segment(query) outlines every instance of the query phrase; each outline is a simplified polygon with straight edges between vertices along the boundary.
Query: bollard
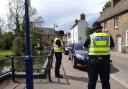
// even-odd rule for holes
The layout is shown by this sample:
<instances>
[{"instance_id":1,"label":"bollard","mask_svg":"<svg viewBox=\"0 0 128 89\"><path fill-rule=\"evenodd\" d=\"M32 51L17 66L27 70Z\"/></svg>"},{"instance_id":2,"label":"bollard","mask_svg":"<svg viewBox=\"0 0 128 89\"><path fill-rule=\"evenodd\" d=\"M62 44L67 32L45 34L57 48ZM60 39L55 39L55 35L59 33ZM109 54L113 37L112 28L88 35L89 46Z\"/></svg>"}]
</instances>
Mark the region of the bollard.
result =
<instances>
[{"instance_id":1,"label":"bollard","mask_svg":"<svg viewBox=\"0 0 128 89\"><path fill-rule=\"evenodd\" d=\"M33 64L32 57L30 56L26 56L25 59L25 63L26 69L25 67L26 75L26 89L33 89L33 66L32 68Z\"/></svg>"}]
</instances>

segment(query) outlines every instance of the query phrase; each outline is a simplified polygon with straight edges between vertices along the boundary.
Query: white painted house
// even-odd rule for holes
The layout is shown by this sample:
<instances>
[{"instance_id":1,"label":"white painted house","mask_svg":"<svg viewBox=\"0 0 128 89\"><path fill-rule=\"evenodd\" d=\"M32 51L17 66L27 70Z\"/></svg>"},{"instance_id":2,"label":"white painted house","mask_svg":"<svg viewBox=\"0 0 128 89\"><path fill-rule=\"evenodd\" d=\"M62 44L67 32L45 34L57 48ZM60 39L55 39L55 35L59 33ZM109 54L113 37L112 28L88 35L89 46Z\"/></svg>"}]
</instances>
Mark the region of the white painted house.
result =
<instances>
[{"instance_id":1,"label":"white painted house","mask_svg":"<svg viewBox=\"0 0 128 89\"><path fill-rule=\"evenodd\" d=\"M81 14L80 16L80 20L77 20L76 18L75 23L72 27L70 31L71 35L71 43L84 43L86 38L86 33L89 27L89 26L86 20L85 19L85 14Z\"/></svg>"},{"instance_id":2,"label":"white painted house","mask_svg":"<svg viewBox=\"0 0 128 89\"><path fill-rule=\"evenodd\" d=\"M71 35L68 31L66 34L67 34L67 44L70 44L71 42Z\"/></svg>"}]
</instances>

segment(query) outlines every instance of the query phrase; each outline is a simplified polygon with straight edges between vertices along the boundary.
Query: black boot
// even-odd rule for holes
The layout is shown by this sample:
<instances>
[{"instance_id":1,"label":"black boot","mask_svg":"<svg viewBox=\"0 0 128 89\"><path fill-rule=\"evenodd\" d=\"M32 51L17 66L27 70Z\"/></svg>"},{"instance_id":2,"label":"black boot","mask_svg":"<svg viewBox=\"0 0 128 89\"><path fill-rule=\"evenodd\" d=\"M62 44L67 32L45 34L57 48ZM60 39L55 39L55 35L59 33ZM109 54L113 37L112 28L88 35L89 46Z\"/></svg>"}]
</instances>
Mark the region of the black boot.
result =
<instances>
[{"instance_id":1,"label":"black boot","mask_svg":"<svg viewBox=\"0 0 128 89\"><path fill-rule=\"evenodd\" d=\"M56 78L63 78L63 76L59 74L60 75L55 75Z\"/></svg>"}]
</instances>

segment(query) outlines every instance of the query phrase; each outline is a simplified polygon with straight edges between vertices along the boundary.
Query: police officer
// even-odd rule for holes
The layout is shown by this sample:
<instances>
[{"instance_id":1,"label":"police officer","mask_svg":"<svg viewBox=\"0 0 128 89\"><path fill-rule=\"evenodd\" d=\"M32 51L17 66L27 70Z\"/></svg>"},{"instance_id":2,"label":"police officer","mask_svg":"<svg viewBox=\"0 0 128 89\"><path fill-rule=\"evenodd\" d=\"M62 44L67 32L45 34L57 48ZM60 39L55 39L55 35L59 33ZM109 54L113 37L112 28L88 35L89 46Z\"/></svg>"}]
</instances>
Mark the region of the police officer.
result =
<instances>
[{"instance_id":1,"label":"police officer","mask_svg":"<svg viewBox=\"0 0 128 89\"><path fill-rule=\"evenodd\" d=\"M93 30L93 33L88 37L87 38L85 42L84 47L88 49L89 55L88 65L87 69L89 80L88 85L88 89L94 89L96 88L96 84L98 77L99 74L102 85L102 89L110 89L110 85L109 81L110 75L110 48L113 48L114 46L114 42L111 36L106 32L102 32L102 27L100 23L101 22L95 21L97 22L94 22L91 30Z\"/></svg>"},{"instance_id":2,"label":"police officer","mask_svg":"<svg viewBox=\"0 0 128 89\"><path fill-rule=\"evenodd\" d=\"M59 78L63 78L63 77L60 73L59 69L60 69L62 57L63 47L63 40L64 32L65 31L62 30L58 31L58 34L57 39L56 37L53 44L54 48L54 51L56 59L55 68L55 77Z\"/></svg>"}]
</instances>

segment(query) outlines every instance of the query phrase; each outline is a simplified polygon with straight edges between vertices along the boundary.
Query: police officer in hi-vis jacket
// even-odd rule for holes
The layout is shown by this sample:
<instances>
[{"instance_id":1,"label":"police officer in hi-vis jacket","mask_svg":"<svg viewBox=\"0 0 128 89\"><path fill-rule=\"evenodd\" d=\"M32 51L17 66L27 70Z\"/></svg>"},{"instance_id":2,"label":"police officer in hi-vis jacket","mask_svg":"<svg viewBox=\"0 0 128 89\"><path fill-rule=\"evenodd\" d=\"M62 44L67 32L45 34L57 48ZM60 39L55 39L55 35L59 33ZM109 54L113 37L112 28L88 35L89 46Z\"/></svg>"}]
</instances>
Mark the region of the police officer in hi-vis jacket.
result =
<instances>
[{"instance_id":1,"label":"police officer in hi-vis jacket","mask_svg":"<svg viewBox=\"0 0 128 89\"><path fill-rule=\"evenodd\" d=\"M55 77L59 78L63 78L63 77L60 73L59 69L60 69L62 57L62 53L64 48L63 40L64 32L65 31L61 30L59 32L58 30L58 35L55 39L53 44L55 57L56 58L55 69Z\"/></svg>"},{"instance_id":2,"label":"police officer in hi-vis jacket","mask_svg":"<svg viewBox=\"0 0 128 89\"><path fill-rule=\"evenodd\" d=\"M110 85L109 81L110 75L110 49L114 47L114 42L112 38L108 32L102 32L102 27L100 23L101 22L95 21L97 22L94 22L91 30L94 32L88 37L87 38L85 41L84 46L88 51L89 55L89 58L87 67L88 79L89 77L88 85L88 89L95 89L96 87L96 83L98 78L98 74L99 75L102 85L102 89L110 89Z\"/></svg>"}]
</instances>

